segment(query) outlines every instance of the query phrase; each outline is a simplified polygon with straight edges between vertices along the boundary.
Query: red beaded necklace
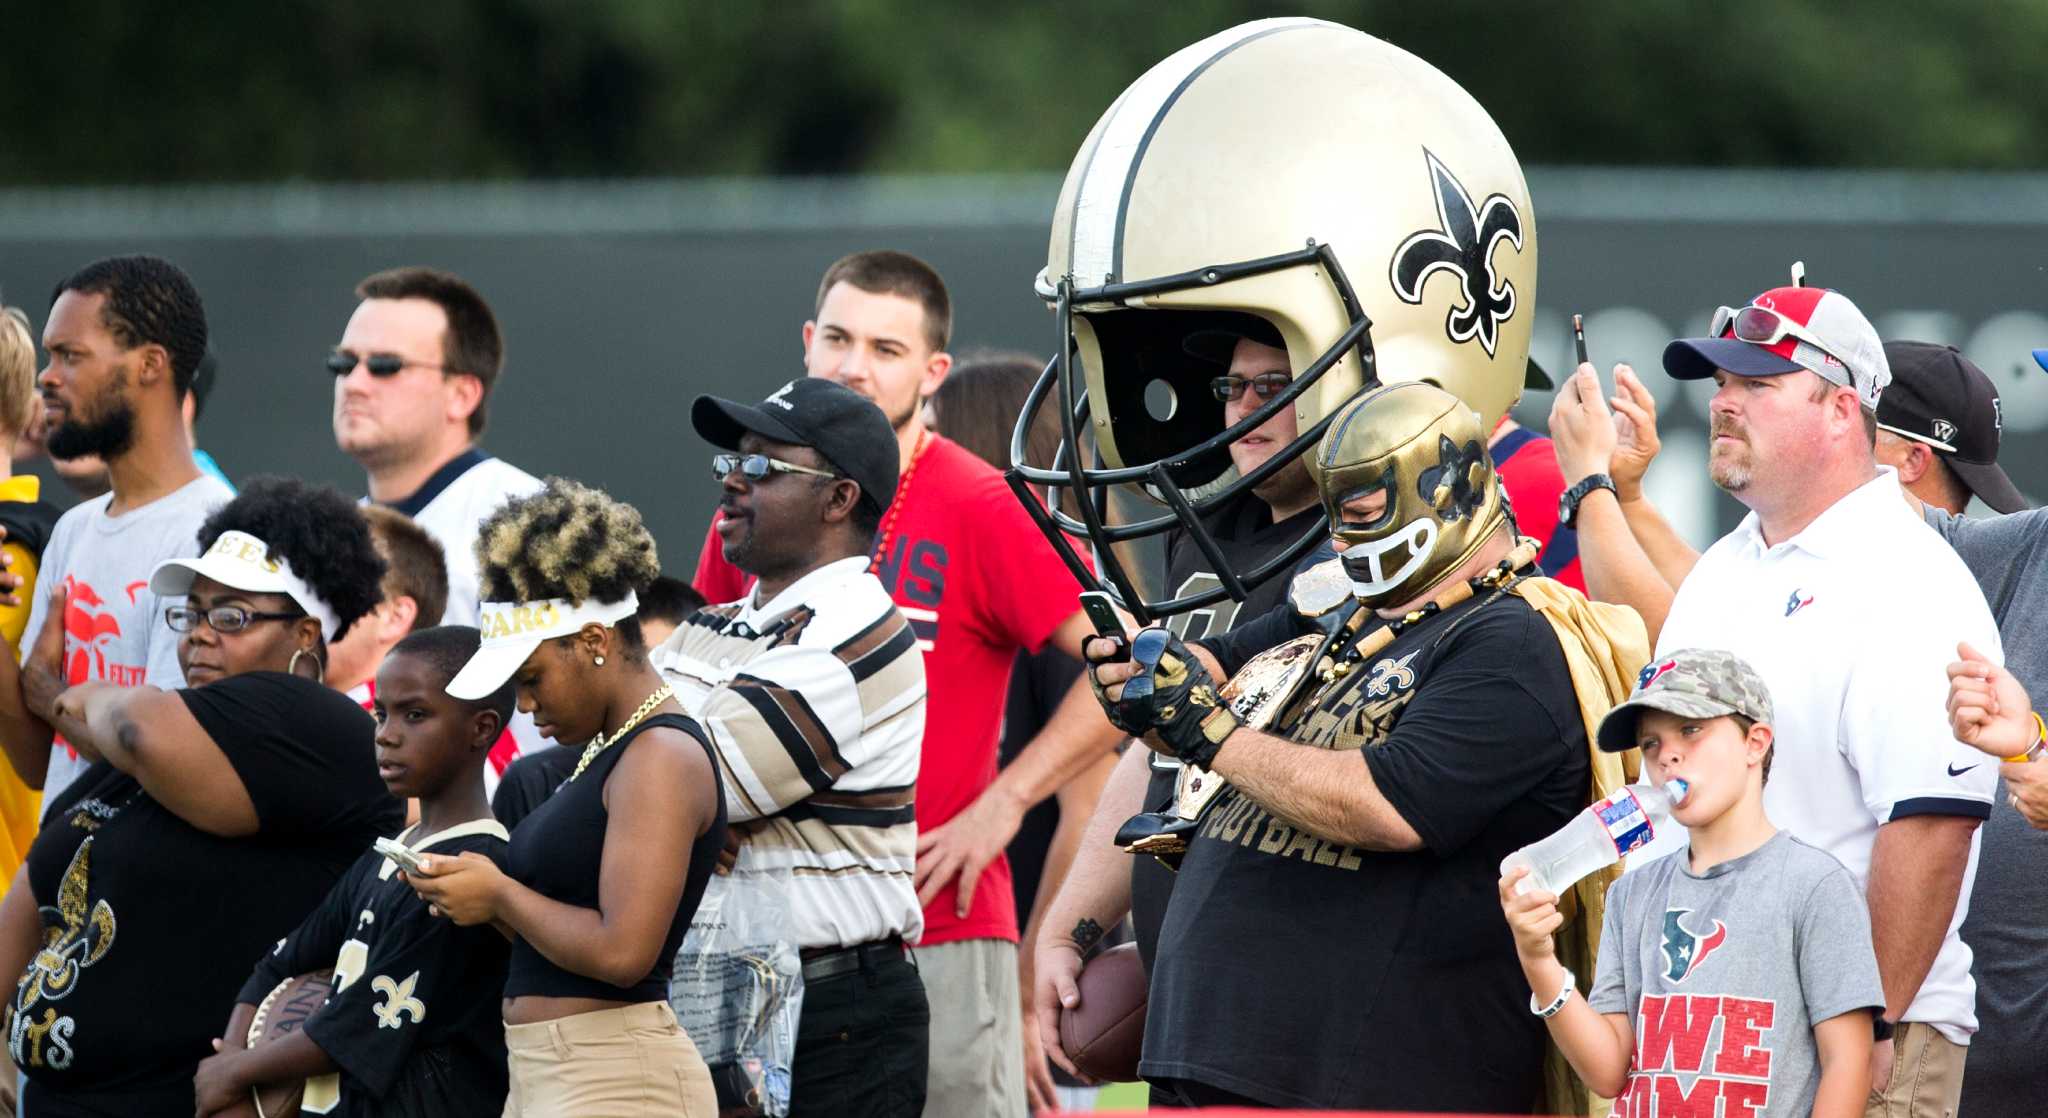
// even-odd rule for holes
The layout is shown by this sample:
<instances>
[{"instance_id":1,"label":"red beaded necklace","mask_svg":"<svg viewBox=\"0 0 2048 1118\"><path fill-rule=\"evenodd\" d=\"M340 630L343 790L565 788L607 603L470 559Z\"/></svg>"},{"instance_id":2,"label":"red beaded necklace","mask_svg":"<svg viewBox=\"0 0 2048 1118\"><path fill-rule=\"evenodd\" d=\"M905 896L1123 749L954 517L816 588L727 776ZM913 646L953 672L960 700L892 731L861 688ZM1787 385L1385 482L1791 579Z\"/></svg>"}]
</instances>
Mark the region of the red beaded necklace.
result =
<instances>
[{"instance_id":1,"label":"red beaded necklace","mask_svg":"<svg viewBox=\"0 0 2048 1118\"><path fill-rule=\"evenodd\" d=\"M895 526L920 461L928 447L931 437L929 427L920 431L919 439L913 450L909 464L902 473L891 502L880 527L868 570L870 574L878 573L890 552Z\"/></svg>"}]
</instances>

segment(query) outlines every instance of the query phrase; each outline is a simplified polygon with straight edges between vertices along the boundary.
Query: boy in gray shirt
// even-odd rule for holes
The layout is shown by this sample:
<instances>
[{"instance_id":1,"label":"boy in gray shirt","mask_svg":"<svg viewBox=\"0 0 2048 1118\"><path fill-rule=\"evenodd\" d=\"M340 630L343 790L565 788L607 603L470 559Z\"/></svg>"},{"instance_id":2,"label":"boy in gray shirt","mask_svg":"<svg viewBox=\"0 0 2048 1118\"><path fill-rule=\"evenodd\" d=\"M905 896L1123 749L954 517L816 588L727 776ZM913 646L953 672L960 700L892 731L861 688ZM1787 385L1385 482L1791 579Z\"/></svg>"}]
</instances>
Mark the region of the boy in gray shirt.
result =
<instances>
[{"instance_id":1,"label":"boy in gray shirt","mask_svg":"<svg viewBox=\"0 0 2048 1118\"><path fill-rule=\"evenodd\" d=\"M1690 845L1623 877L1608 890L1597 976L1587 999L1576 999L1576 978L1556 961L1551 936L1562 923L1553 894L1516 888L1528 870L1517 867L1500 880L1500 895L1532 993L1531 1010L1545 1019L1553 1040L1590 1088L1615 1100L1613 1118L1692 1114L1753 1118L1857 1118L1869 1094L1873 1015L1884 1002L1864 901L1847 869L1834 857L1772 827L1761 806L1773 740L1769 694L1754 670L1730 652L1685 649L1646 666L1633 696L1608 714L1597 735L1599 747L1612 753L1640 746L1646 767L1660 785L1680 777L1687 786L1673 816L1689 830Z\"/></svg>"}]
</instances>

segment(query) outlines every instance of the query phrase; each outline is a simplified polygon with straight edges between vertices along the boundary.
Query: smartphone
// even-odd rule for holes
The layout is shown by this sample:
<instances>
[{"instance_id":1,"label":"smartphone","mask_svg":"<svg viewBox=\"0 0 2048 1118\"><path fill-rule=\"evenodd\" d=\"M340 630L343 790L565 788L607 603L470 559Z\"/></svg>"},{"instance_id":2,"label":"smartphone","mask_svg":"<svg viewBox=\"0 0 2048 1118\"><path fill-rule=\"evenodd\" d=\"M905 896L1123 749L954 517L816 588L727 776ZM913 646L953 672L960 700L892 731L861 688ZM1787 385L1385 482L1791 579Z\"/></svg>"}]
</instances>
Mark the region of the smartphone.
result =
<instances>
[{"instance_id":1,"label":"smartphone","mask_svg":"<svg viewBox=\"0 0 2048 1118\"><path fill-rule=\"evenodd\" d=\"M1583 316L1579 314L1572 314L1572 323L1576 360L1576 364L1582 365L1589 362L1583 323Z\"/></svg>"},{"instance_id":2,"label":"smartphone","mask_svg":"<svg viewBox=\"0 0 2048 1118\"><path fill-rule=\"evenodd\" d=\"M1102 591L1085 591L1079 594L1080 603L1099 635L1122 641L1125 636L1123 622L1110 595Z\"/></svg>"},{"instance_id":3,"label":"smartphone","mask_svg":"<svg viewBox=\"0 0 2048 1118\"><path fill-rule=\"evenodd\" d=\"M418 871L423 860L422 855L400 843L388 838L379 837L373 842L373 847L376 851L397 864L403 869L410 871Z\"/></svg>"}]
</instances>

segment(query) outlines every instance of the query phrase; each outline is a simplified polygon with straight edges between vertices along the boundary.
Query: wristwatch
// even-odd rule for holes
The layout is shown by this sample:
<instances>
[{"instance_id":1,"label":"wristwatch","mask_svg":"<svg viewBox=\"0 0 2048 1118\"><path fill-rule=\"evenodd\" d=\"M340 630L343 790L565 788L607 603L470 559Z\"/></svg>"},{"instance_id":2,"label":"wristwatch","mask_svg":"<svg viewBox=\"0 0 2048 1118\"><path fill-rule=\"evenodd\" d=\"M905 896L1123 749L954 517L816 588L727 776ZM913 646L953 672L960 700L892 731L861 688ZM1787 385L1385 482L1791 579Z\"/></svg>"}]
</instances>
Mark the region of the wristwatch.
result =
<instances>
[{"instance_id":1,"label":"wristwatch","mask_svg":"<svg viewBox=\"0 0 2048 1118\"><path fill-rule=\"evenodd\" d=\"M1896 1025L1879 1014L1873 1017L1873 1035L1874 1043L1880 1043L1893 1039L1896 1029Z\"/></svg>"},{"instance_id":2,"label":"wristwatch","mask_svg":"<svg viewBox=\"0 0 2048 1118\"><path fill-rule=\"evenodd\" d=\"M1599 488L1618 493L1614 480L1607 473L1596 473L1587 476L1560 496L1558 508L1558 522L1563 527L1574 528L1579 506L1584 498Z\"/></svg>"}]
</instances>

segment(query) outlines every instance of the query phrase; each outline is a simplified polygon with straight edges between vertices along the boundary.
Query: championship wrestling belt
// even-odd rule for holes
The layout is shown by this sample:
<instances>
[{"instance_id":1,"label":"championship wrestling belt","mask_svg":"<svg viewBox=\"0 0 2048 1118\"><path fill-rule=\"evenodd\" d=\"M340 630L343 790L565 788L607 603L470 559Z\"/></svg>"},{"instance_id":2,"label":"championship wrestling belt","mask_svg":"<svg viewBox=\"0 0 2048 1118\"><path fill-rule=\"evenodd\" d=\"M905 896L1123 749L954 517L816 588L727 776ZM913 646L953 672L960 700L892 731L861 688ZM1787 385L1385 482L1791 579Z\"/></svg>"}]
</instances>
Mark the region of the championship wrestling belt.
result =
<instances>
[{"instance_id":1,"label":"championship wrestling belt","mask_svg":"<svg viewBox=\"0 0 2048 1118\"><path fill-rule=\"evenodd\" d=\"M1353 601L1348 580L1338 560L1327 561L1297 575L1289 590L1290 601L1300 615L1323 622L1323 632L1306 634L1259 653L1217 691L1243 725L1254 730L1283 732L1314 706L1312 700L1411 627L1472 597L1479 588L1495 589L1512 581L1514 572L1534 561L1536 542L1524 538L1491 573L1451 586L1421 608L1379 628L1360 641L1356 633L1373 614L1365 609L1339 610ZM1120 828L1114 841L1131 854L1150 854L1175 871L1204 812L1228 782L1208 770L1184 762L1177 777L1174 803L1163 810L1135 815Z\"/></svg>"},{"instance_id":2,"label":"championship wrestling belt","mask_svg":"<svg viewBox=\"0 0 2048 1118\"><path fill-rule=\"evenodd\" d=\"M1307 682L1316 678L1315 666L1327 657L1327 647L1337 632L1305 634L1258 654L1217 691L1244 727L1262 731L1273 728L1278 717ZM1151 854L1175 870L1187 847L1187 838L1227 781L1196 764L1180 764L1173 803L1164 809L1135 815L1120 828L1114 841L1132 854ZM1317 619L1331 614L1350 601L1349 582L1334 559L1299 574L1290 586L1290 599L1298 613Z\"/></svg>"}]
</instances>

